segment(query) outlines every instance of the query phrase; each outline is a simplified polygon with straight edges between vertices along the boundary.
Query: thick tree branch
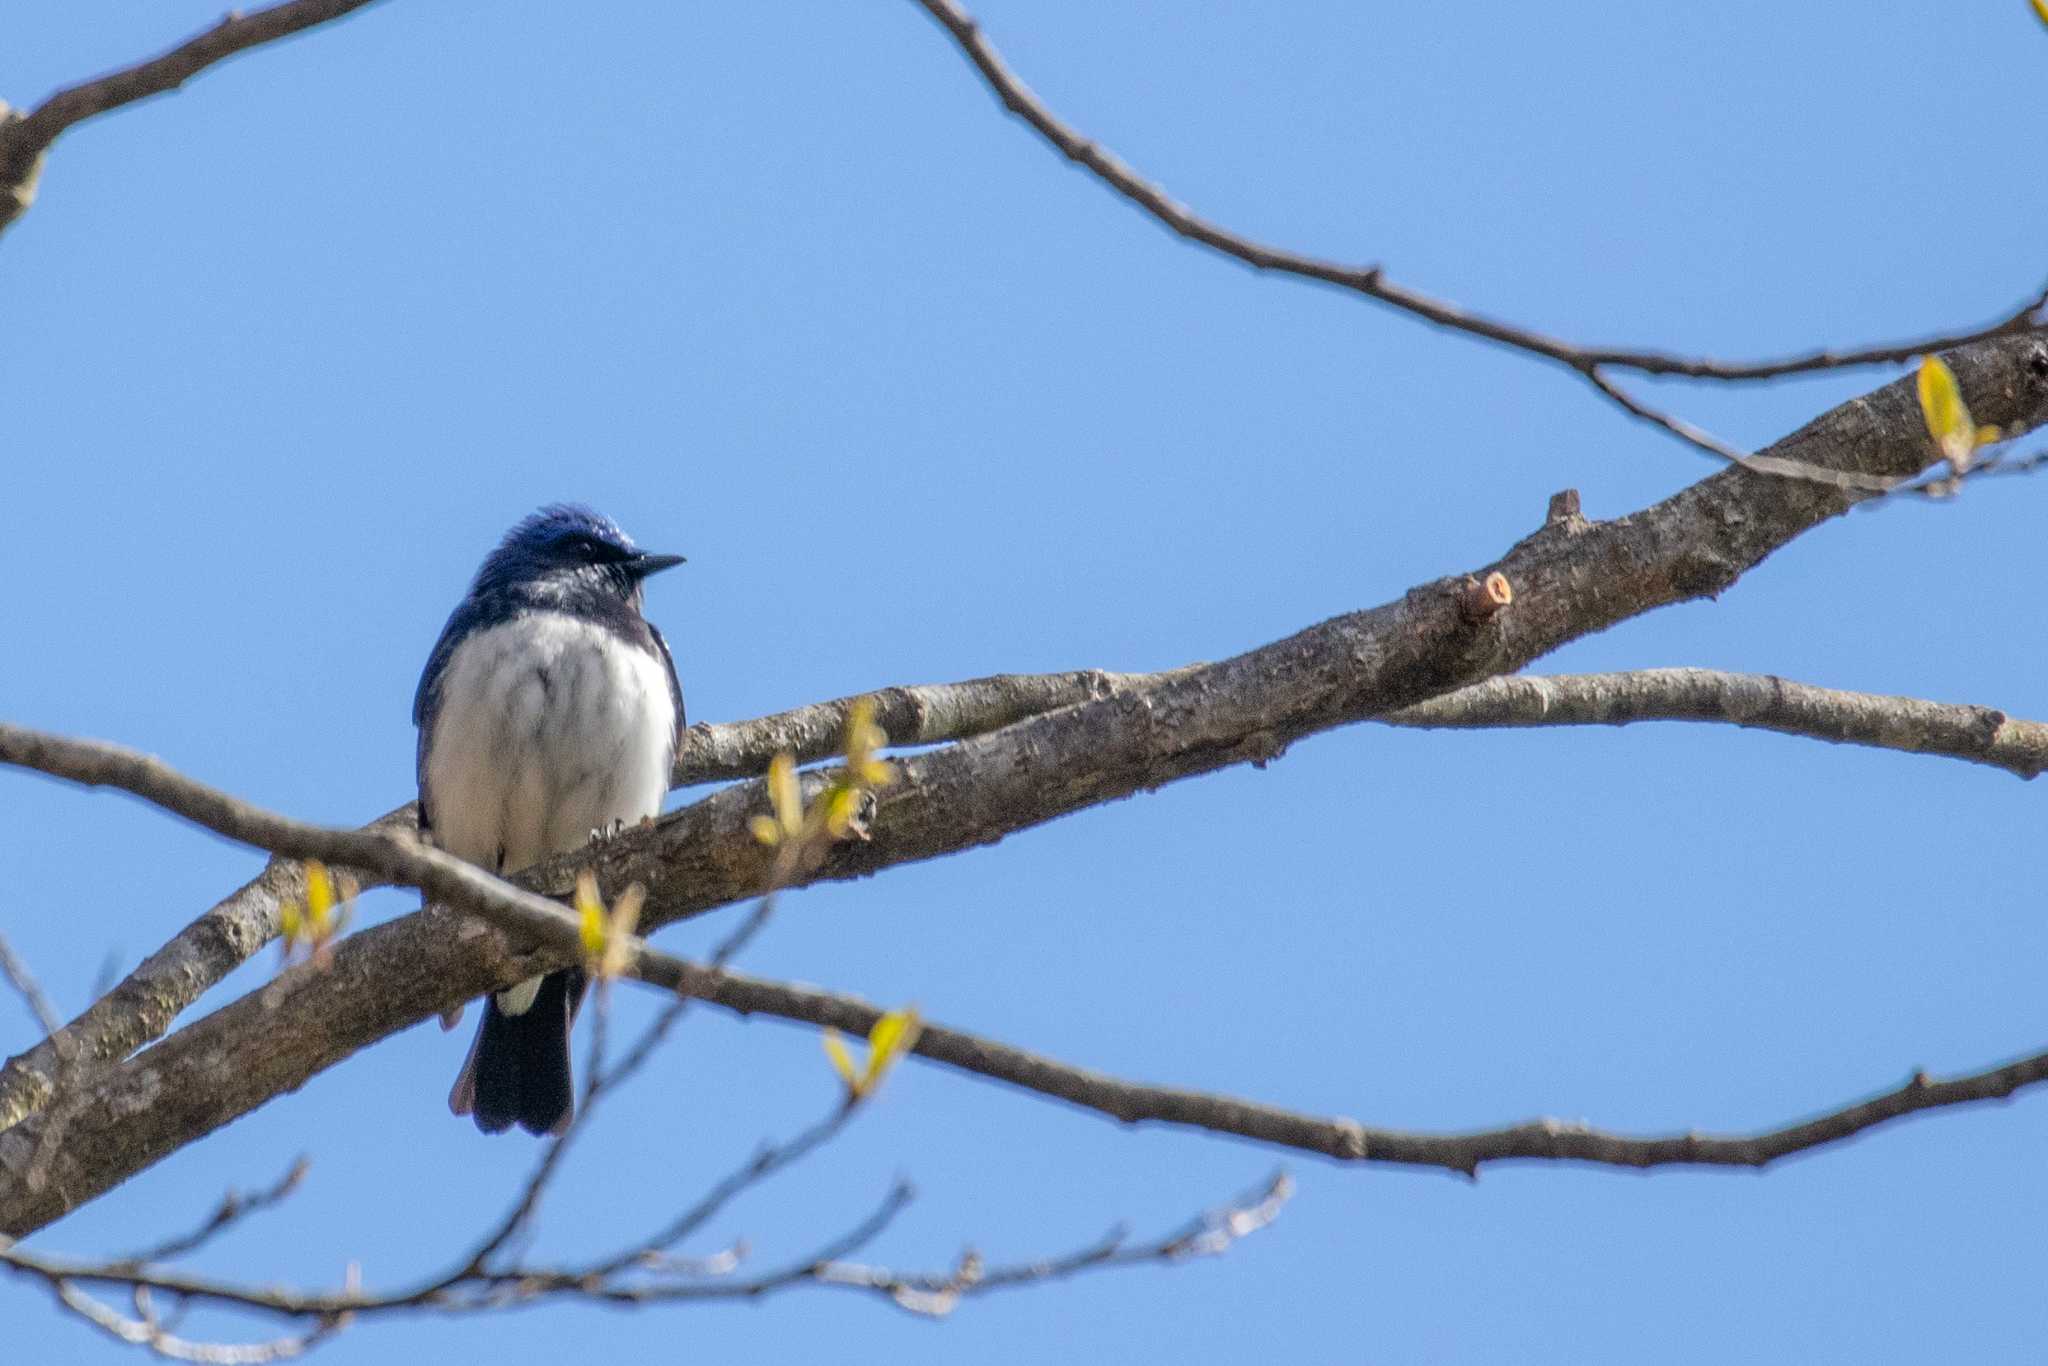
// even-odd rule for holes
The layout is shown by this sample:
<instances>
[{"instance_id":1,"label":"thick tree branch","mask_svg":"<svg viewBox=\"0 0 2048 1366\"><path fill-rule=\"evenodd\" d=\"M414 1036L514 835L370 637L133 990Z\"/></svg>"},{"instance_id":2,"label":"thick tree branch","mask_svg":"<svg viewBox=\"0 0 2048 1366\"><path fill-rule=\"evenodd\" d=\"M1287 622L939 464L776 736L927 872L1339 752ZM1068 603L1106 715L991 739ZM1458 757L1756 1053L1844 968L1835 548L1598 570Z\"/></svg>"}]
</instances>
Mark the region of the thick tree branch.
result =
<instances>
[{"instance_id":1,"label":"thick tree branch","mask_svg":"<svg viewBox=\"0 0 2048 1366\"><path fill-rule=\"evenodd\" d=\"M1268 761L1301 736L1380 715L1525 664L1564 642L1666 604L1718 593L1779 546L1860 501L1857 493L1727 469L1640 513L1602 524L1558 515L1488 568L1514 585L1514 605L1477 625L1462 613L1463 575L1423 585L1385 606L1342 616L1256 650L896 762L899 781L883 794L869 842L839 847L810 878L848 878L982 844L1070 812L1234 763ZM76 1103L51 1178L32 1189L19 1176L53 1115L37 1116L0 1135L0 1166L18 1177L0 1196L0 1228L17 1234L36 1227L369 1043L475 995L576 956L551 940L560 910L524 893L510 899L508 915L530 923L542 946L519 952L477 921L430 913L374 927L341 943L327 972L297 969L109 1072ZM761 805L758 783L725 789L603 849L595 862L606 887L639 881L649 889L642 924L652 928L758 892L767 858L746 827ZM1877 475L1908 476L1934 461L1909 379L1839 406L1772 448L1772 455ZM2038 425L2048 407L2048 341L2001 337L1949 356L1973 413L2014 433ZM411 858L435 895L506 896L486 875L398 839L343 831L322 836L350 842L343 861L377 868ZM532 886L565 891L583 853L535 869ZM301 854L303 828L271 827L280 850Z\"/></svg>"},{"instance_id":2,"label":"thick tree branch","mask_svg":"<svg viewBox=\"0 0 2048 1366\"><path fill-rule=\"evenodd\" d=\"M1264 244L1231 231L1193 212L1110 150L1063 121L1015 74L983 34L979 22L953 0L916 0L948 34L1002 105L1064 156L1087 169L1107 187L1179 235L1250 266L1328 284L1360 294L1445 329L1461 332L1558 363L1586 377L1604 396L1629 412L1708 452L1745 464L1750 457L1629 395L1602 372L1611 369L1721 381L1747 381L1860 365L1901 362L1926 353L2038 328L2048 301L2048 285L2004 317L1978 327L1846 349L1822 349L1758 361L1730 361L1682 356L1655 350L1584 346L1470 310L1389 280L1380 265L1347 265ZM1822 477L1820 470L1781 465L1777 472L1804 478Z\"/></svg>"},{"instance_id":3,"label":"thick tree branch","mask_svg":"<svg viewBox=\"0 0 2048 1366\"><path fill-rule=\"evenodd\" d=\"M1549 1158L1631 1167L1679 1164L1761 1166L1919 1111L1997 1099L2048 1078L2048 1053L1939 1083L1919 1075L1897 1090L1802 1123L1751 1136L1628 1137L1547 1119L1463 1136L1419 1134L1306 1115L1236 1098L1118 1080L969 1033L927 1023L914 1049L919 1056L1075 1104L1128 1123L1154 1121L1201 1128L1347 1160L1442 1167L1467 1172L1488 1161ZM141 791L185 815L206 817L211 828L263 834L307 855L355 860L394 881L437 883L444 897L515 926L522 934L566 952L579 946L578 921L559 906L503 883L404 836L300 826L205 788L148 758L89 742L58 740L0 725L0 758ZM702 966L644 947L633 973L642 980L741 1014L761 1014L865 1036L883 1011L853 997ZM1493 724L1543 718L1546 695L1555 693L1589 720L1630 714L1634 704L1611 696L1616 678L1596 676L1587 680L1497 679L1411 710L1425 713L1440 703L1446 715L1417 722L1429 725ZM1650 673L1652 697L1683 697L1699 670ZM324 975L307 966L286 974L278 987L309 977L317 984ZM1703 694L1709 706L1726 704L1726 691L1711 687ZM264 1007L268 988L244 999ZM1737 688L1770 680L1736 679ZM335 971L356 941L338 953ZM1713 685L1731 676L1703 675Z\"/></svg>"},{"instance_id":4,"label":"thick tree branch","mask_svg":"<svg viewBox=\"0 0 2048 1366\"><path fill-rule=\"evenodd\" d=\"M759 776L775 753L788 749L801 764L837 756L851 706L864 698L873 702L875 722L887 732L892 745L924 745L983 735L1019 721L1064 707L1148 688L1187 671L1179 670L1153 674L1127 674L1096 670L1081 670L1037 675L1001 675L942 685L895 686L802 707L752 721L689 727L678 753L672 781L675 786Z\"/></svg>"},{"instance_id":5,"label":"thick tree branch","mask_svg":"<svg viewBox=\"0 0 2048 1366\"><path fill-rule=\"evenodd\" d=\"M289 0L252 13L232 12L211 28L159 56L55 92L27 115L13 114L0 103L0 233L32 205L47 150L61 134L82 121L154 95L173 91L208 67L238 53L329 22L368 5L373 0Z\"/></svg>"},{"instance_id":6,"label":"thick tree branch","mask_svg":"<svg viewBox=\"0 0 2048 1366\"><path fill-rule=\"evenodd\" d=\"M1372 719L1386 725L1419 729L1615 725L1644 721L1720 722L1820 740L1962 759L2032 778L2048 767L2048 724L2017 718L1995 708L1819 687L1779 677L1696 668L1660 668L1585 675L1515 675L1496 677ZM1123 692L1141 692L1170 676L1085 670L1043 675L1001 675L961 683L889 687L870 695L892 743L915 744L989 733L1020 720ZM853 698L842 698L751 721L693 727L678 765L678 783L754 776L780 749L792 749L801 763L830 758ZM943 731L931 725L932 717L944 717Z\"/></svg>"},{"instance_id":7,"label":"thick tree branch","mask_svg":"<svg viewBox=\"0 0 2048 1366\"><path fill-rule=\"evenodd\" d=\"M1592 675L1498 677L1377 718L1383 724L1414 728L1481 728L1632 723L1653 720L1719 722L1829 741L1958 758L2032 778L2048 767L2048 726L1987 707L1821 688L1776 677L1696 669L1659 669ZM258 877L203 915L62 1031L0 1067L0 1129L11 1125L47 1102L60 1044L75 1042L92 1062L117 1061L164 1034L177 1014L275 936L278 905L304 897L303 864L278 857ZM1084 670L1051 674L995 676L953 684L888 687L873 693L878 717L898 744L928 744L983 734L1032 716L1154 685L1167 676ZM686 735L674 777L678 786L755 775L782 748L808 763L832 756L854 698L849 696L745 722L693 726ZM371 828L410 829L411 805L384 816Z\"/></svg>"}]
</instances>

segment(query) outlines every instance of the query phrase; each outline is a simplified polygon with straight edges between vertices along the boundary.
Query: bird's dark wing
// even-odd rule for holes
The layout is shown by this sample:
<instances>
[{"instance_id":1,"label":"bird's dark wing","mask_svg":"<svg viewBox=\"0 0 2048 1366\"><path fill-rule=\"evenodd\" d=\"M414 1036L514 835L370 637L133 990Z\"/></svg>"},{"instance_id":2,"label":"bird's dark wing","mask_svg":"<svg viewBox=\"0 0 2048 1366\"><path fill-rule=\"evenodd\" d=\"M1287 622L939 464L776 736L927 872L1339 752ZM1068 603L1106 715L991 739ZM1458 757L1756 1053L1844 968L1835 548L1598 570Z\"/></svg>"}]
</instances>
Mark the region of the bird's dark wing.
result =
<instances>
[{"instance_id":1,"label":"bird's dark wing","mask_svg":"<svg viewBox=\"0 0 2048 1366\"><path fill-rule=\"evenodd\" d=\"M443 676L457 646L478 625L480 610L474 598L464 600L450 616L430 655L417 687L412 712L413 722L419 729L416 757L416 772L419 790L418 817L420 831L427 833L432 830L431 803L427 778L427 758L438 708L438 695Z\"/></svg>"},{"instance_id":2,"label":"bird's dark wing","mask_svg":"<svg viewBox=\"0 0 2048 1366\"><path fill-rule=\"evenodd\" d=\"M674 733L671 746L672 757L679 744L682 732L686 724L684 702L672 655L659 629L650 622L646 624L665 668L674 712Z\"/></svg>"}]
</instances>

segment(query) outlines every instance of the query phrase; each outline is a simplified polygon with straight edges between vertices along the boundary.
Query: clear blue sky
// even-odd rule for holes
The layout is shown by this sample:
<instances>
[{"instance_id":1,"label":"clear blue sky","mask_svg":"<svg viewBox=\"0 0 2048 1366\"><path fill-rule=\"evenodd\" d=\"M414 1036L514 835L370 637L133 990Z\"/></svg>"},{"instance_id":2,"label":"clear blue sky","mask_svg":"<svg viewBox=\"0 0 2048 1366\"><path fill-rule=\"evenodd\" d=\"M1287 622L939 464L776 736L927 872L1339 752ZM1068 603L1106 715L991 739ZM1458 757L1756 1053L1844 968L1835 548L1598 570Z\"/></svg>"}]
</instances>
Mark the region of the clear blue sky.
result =
<instances>
[{"instance_id":1,"label":"clear blue sky","mask_svg":"<svg viewBox=\"0 0 2048 1366\"><path fill-rule=\"evenodd\" d=\"M940 32L908 1L615 7L391 1L66 136L31 212L2 240L5 716L146 746L192 773L299 817L354 823L412 794L411 694L421 661L483 550L536 503L583 498L690 563L652 591L696 719L737 719L877 685L1078 666L1148 669L1231 653L1499 554L1569 485L1595 517L1628 512L1710 471L1709 462L1606 409L1569 376L1324 290L1257 275L1174 240L1003 117ZM1359 728L961 856L791 898L747 966L854 991L1107 1071L1394 1125L1461 1129L1552 1113L1631 1131L1769 1126L1897 1082L2041 1047L2040 789L1989 769L1733 731L1675 727L1436 736ZM2048 272L2038 137L2048 37L2023 4L1399 5L982 0L989 34L1051 104L1217 220L1575 337L1747 356L1994 317ZM1301 1189L1280 1223L1220 1260L984 1300L938 1325L845 1294L800 1291L768 1305L359 1325L320 1360L1231 1361L2039 1360L2048 1100L1928 1117L1761 1175L1518 1167L1461 1179L1339 1166L1182 1131L1136 1131L914 1062L836 1147L724 1217L702 1247L745 1235L764 1263L800 1253L909 1174L921 1199L872 1253L908 1267L1064 1250L1122 1218L1152 1233L1288 1164ZM1727 594L1579 642L1543 667L1717 666L2048 714L2033 588L2047 483L2033 479L1842 519L1797 542ZM151 1240L311 1153L305 1190L196 1260L257 1279L403 1278L442 1263L502 1208L536 1148L481 1137L442 1108L465 1041L423 1026L370 1050L52 1228L41 1244L87 1254ZM68 1010L256 870L260 860L127 801L0 774L0 922ZM701 1013L583 1152L543 1219L544 1252L609 1247L830 1103L834 1083L810 1031ZM0 94L18 105L210 23L216 5L18 2L0 24ZM1762 443L1888 372L1733 390L1655 390L1732 441ZM133 1361L21 1284L0 1280L0 1329L21 1363ZM21 1013L0 1002L0 1051L30 1042ZM723 916L664 938L687 951L725 928ZM1499 836L1479 859L1455 835L1476 820ZM205 1004L257 985L269 954Z\"/></svg>"}]
</instances>

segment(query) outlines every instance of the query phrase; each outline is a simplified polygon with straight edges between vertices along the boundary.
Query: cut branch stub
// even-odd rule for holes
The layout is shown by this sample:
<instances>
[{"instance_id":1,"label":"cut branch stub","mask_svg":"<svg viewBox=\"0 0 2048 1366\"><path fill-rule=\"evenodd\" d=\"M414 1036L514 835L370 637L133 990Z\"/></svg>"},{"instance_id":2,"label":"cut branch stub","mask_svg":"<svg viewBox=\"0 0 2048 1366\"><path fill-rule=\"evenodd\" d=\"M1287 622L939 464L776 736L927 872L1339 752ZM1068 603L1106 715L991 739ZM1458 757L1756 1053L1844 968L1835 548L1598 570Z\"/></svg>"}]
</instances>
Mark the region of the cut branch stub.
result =
<instances>
[{"instance_id":1,"label":"cut branch stub","mask_svg":"<svg viewBox=\"0 0 2048 1366\"><path fill-rule=\"evenodd\" d=\"M1483 623L1513 602L1513 591L1509 580L1500 571L1492 571L1482 579L1472 576L1466 576L1459 598L1460 611L1468 622Z\"/></svg>"}]
</instances>

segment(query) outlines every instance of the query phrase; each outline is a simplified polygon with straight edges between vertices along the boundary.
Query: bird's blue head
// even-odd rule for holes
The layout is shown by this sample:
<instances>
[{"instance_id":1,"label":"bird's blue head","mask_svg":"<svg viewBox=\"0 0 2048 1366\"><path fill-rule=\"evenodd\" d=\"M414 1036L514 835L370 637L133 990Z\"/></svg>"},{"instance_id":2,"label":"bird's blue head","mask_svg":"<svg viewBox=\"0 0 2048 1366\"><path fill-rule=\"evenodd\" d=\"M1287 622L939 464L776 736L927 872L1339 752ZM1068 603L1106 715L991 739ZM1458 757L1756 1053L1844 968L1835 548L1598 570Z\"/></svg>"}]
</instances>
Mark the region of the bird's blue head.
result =
<instances>
[{"instance_id":1,"label":"bird's blue head","mask_svg":"<svg viewBox=\"0 0 2048 1366\"><path fill-rule=\"evenodd\" d=\"M572 609L582 604L623 601L638 610L642 583L647 576L683 562L683 556L644 553L611 519L581 505L559 504L545 507L516 524L484 562L471 589L472 597L487 598L510 595L534 604Z\"/></svg>"}]
</instances>

